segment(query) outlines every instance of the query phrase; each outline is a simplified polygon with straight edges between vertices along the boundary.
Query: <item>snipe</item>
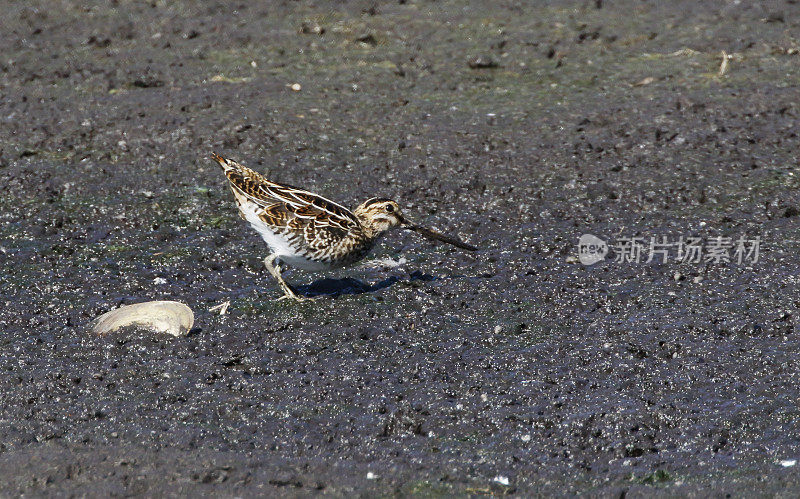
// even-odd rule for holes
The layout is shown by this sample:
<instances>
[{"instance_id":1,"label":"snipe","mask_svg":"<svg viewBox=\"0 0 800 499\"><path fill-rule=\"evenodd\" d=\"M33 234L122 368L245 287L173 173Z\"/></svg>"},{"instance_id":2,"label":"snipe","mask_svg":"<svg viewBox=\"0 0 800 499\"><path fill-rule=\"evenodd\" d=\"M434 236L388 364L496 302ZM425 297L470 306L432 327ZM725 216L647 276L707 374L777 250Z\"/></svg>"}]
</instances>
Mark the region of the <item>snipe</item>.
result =
<instances>
[{"instance_id":1,"label":"snipe","mask_svg":"<svg viewBox=\"0 0 800 499\"><path fill-rule=\"evenodd\" d=\"M318 271L346 266L364 258L383 234L392 228L399 227L414 231L428 238L444 242L472 252L478 248L454 238L418 225L402 214L398 204L391 199L375 197L364 202L353 211L314 193L287 185L271 182L258 173L234 161L212 153L212 157L222 167L231 187L241 215L259 233L270 248L271 253L265 260L266 267L279 283L285 295L281 297L302 301L307 299L297 294L282 278L280 264L286 264L303 270Z\"/></svg>"}]
</instances>

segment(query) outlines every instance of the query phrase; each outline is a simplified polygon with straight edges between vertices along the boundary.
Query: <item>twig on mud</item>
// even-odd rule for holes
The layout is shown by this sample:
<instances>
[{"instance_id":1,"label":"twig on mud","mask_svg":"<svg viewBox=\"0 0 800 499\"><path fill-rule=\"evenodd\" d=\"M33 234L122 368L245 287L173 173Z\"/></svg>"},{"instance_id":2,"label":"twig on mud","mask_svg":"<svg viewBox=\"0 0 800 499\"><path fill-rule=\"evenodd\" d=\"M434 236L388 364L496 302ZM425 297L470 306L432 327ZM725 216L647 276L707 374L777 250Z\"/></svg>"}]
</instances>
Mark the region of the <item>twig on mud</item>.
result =
<instances>
[{"instance_id":1,"label":"twig on mud","mask_svg":"<svg viewBox=\"0 0 800 499\"><path fill-rule=\"evenodd\" d=\"M699 54L701 53L697 51L690 48L684 48L679 50L678 50L668 55L679 57L680 56L694 56Z\"/></svg>"},{"instance_id":2,"label":"twig on mud","mask_svg":"<svg viewBox=\"0 0 800 499\"><path fill-rule=\"evenodd\" d=\"M734 56L727 54L724 50L721 52L722 60L718 74L720 77L725 75L728 69L729 61Z\"/></svg>"},{"instance_id":3,"label":"twig on mud","mask_svg":"<svg viewBox=\"0 0 800 499\"><path fill-rule=\"evenodd\" d=\"M219 315L225 315L230 305L230 300L228 300L224 302L209 309L209 312L219 311Z\"/></svg>"}]
</instances>

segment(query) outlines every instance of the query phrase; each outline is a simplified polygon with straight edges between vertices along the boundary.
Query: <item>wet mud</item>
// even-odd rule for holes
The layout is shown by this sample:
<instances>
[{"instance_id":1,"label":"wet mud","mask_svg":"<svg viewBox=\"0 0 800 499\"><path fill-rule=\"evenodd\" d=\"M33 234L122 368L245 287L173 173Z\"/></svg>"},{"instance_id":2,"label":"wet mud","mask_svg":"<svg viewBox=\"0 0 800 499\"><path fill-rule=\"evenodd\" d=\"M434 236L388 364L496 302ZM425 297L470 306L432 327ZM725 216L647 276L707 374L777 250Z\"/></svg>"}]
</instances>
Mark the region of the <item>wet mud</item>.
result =
<instances>
[{"instance_id":1,"label":"wet mud","mask_svg":"<svg viewBox=\"0 0 800 499\"><path fill-rule=\"evenodd\" d=\"M796 494L800 486L794 460L800 458L798 250L800 246L799 146L800 4L793 1L757 2L450 2L153 2L7 2L0 26L0 266L0 487L5 495L311 495L587 494L601 496ZM240 218L211 151L230 156L282 182L305 187L352 207L375 194L396 199L414 219L480 247L473 253L433 243L410 232L391 233L363 265L322 274L292 271L286 277L305 294L323 297L311 303L276 302L281 292L262 265L266 247ZM650 237L760 239L758 260L692 261L618 261L615 240ZM149 300L180 300L194 310L195 328L177 338L130 328L101 338L89 334L91 321L114 307ZM589 233L613 246L603 262L581 265L577 242ZM209 309L230 300L226 315Z\"/></svg>"}]
</instances>

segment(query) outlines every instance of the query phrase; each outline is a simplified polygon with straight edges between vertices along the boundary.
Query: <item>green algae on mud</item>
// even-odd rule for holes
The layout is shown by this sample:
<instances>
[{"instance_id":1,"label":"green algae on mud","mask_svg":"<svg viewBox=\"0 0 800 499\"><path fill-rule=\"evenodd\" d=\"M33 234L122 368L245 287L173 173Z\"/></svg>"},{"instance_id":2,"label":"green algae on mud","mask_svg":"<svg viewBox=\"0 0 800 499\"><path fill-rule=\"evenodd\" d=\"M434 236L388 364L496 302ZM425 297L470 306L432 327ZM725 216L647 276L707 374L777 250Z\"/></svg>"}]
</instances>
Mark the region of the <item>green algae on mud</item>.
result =
<instances>
[{"instance_id":1,"label":"green algae on mud","mask_svg":"<svg viewBox=\"0 0 800 499\"><path fill-rule=\"evenodd\" d=\"M521 5L460 1L301 5L164 2L75 6L33 1L9 6L3 39L0 174L7 188L0 200L0 289L3 295L0 393L4 394L0 448L3 489L13 494L248 494L255 490L334 494L618 494L796 493L798 479L774 460L799 454L796 422L797 284L797 81L796 5L788 3L638 2L544 2ZM291 273L288 281L311 294L337 288L342 293L300 306L272 301L279 294L263 268L264 244L238 218L221 175L206 159L210 151L224 152L279 180L311 189L349 205L377 194L394 197L426 223L451 229L483 248L476 256L458 254L405 233L387 236L374 255L406 258L399 266L356 267L327 274ZM582 235L761 235L765 251L758 265L626 264L610 261L588 268L568 262ZM170 339L131 330L103 340L85 335L85 326L104 311L145 298L183 300L197 313L197 329L186 338ZM495 68L470 68L469 61L478 56L495 60ZM722 52L735 56L720 76ZM208 310L230 300L225 316Z\"/></svg>"}]
</instances>

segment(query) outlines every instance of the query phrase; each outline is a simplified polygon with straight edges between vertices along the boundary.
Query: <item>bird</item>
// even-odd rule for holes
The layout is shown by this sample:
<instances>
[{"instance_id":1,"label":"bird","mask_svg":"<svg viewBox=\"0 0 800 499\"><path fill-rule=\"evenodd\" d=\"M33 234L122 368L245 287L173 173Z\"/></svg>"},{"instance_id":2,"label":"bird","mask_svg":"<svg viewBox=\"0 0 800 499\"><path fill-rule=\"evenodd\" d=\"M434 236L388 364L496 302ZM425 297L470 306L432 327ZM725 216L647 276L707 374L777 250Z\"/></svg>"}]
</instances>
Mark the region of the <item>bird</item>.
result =
<instances>
[{"instance_id":1,"label":"bird","mask_svg":"<svg viewBox=\"0 0 800 499\"><path fill-rule=\"evenodd\" d=\"M347 266L363 259L388 230L399 227L415 232L429 239L444 242L468 251L477 251L477 247L417 224L402 213L398 203L390 198L373 197L365 201L352 211L337 203L315 193L286 184L271 181L252 169L212 152L211 158L221 166L231 189L241 217L257 231L269 247L271 253L263 260L266 268L279 284L284 294L278 300L289 299L300 302L312 299L301 295L281 277L285 265L308 271L323 271Z\"/></svg>"}]
</instances>

